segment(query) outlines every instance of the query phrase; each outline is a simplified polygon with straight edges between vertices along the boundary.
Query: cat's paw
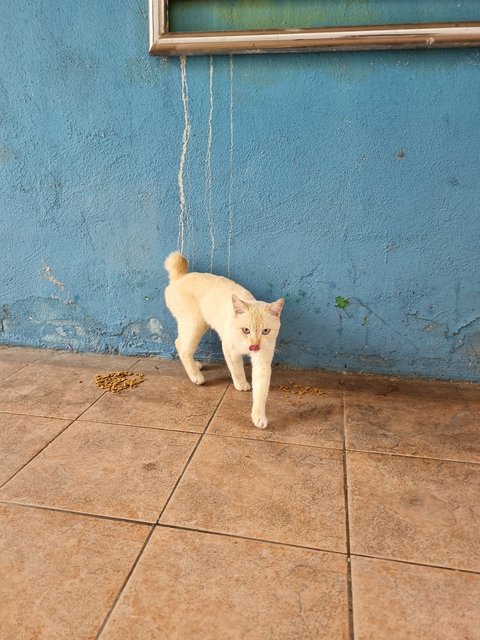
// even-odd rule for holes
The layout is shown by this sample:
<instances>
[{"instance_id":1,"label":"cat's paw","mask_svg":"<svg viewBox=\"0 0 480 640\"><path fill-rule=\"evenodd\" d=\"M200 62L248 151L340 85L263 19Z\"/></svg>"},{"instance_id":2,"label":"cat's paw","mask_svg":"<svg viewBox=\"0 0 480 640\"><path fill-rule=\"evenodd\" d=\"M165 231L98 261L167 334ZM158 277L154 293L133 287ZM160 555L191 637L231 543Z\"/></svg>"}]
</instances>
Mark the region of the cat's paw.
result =
<instances>
[{"instance_id":1,"label":"cat's paw","mask_svg":"<svg viewBox=\"0 0 480 640\"><path fill-rule=\"evenodd\" d=\"M254 426L258 428L263 429L267 427L268 421L266 416L262 414L260 414L252 413L252 421Z\"/></svg>"},{"instance_id":2,"label":"cat's paw","mask_svg":"<svg viewBox=\"0 0 480 640\"><path fill-rule=\"evenodd\" d=\"M203 363L198 361L195 361L195 364L198 370L201 370L203 367Z\"/></svg>"},{"instance_id":3,"label":"cat's paw","mask_svg":"<svg viewBox=\"0 0 480 640\"><path fill-rule=\"evenodd\" d=\"M191 376L189 376L192 382L197 385L202 385L205 381L204 376L198 371L195 375Z\"/></svg>"},{"instance_id":4,"label":"cat's paw","mask_svg":"<svg viewBox=\"0 0 480 640\"><path fill-rule=\"evenodd\" d=\"M251 389L251 384L246 381L244 382L234 382L234 386L236 390L241 391L250 391Z\"/></svg>"}]
</instances>

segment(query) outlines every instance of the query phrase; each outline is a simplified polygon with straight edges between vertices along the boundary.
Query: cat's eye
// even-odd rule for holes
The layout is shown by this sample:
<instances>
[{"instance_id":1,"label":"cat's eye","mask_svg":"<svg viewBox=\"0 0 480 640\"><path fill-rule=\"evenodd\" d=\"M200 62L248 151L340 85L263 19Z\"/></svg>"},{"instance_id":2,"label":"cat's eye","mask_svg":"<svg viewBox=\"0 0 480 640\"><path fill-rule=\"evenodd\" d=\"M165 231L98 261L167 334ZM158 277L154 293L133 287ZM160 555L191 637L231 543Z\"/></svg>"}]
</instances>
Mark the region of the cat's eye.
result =
<instances>
[{"instance_id":1,"label":"cat's eye","mask_svg":"<svg viewBox=\"0 0 480 640\"><path fill-rule=\"evenodd\" d=\"M242 330L244 334L248 334L250 333L250 329L248 328L243 328Z\"/></svg>"},{"instance_id":2,"label":"cat's eye","mask_svg":"<svg viewBox=\"0 0 480 640\"><path fill-rule=\"evenodd\" d=\"M271 330L267 328L263 329L262 333L263 335L267 335L269 334Z\"/></svg>"}]
</instances>

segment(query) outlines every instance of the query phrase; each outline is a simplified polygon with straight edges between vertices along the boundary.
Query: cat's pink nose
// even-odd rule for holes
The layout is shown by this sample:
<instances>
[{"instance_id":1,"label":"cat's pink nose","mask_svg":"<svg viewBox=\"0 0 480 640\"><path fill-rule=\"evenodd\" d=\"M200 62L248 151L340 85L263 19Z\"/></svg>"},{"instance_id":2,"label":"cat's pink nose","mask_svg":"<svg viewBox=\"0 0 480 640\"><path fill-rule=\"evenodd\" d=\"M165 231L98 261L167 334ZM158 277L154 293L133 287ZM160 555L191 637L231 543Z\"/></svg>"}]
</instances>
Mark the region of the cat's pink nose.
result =
<instances>
[{"instance_id":1,"label":"cat's pink nose","mask_svg":"<svg viewBox=\"0 0 480 640\"><path fill-rule=\"evenodd\" d=\"M260 345L256 344L252 345L250 345L249 350L252 351L259 351L260 349Z\"/></svg>"}]
</instances>

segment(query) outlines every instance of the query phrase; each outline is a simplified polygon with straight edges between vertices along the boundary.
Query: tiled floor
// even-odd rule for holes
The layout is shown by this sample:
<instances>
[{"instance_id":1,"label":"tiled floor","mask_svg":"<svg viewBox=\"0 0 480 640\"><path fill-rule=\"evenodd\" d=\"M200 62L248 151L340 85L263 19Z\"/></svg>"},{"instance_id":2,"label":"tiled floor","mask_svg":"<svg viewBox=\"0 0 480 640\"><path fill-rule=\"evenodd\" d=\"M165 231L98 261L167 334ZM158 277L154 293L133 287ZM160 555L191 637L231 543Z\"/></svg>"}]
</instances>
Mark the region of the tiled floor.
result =
<instances>
[{"instance_id":1,"label":"tiled floor","mask_svg":"<svg viewBox=\"0 0 480 640\"><path fill-rule=\"evenodd\" d=\"M151 359L81 355L0 346L0 638L4 640L120 639L373 640L478 640L480 636L480 385L275 370L269 402L269 428L259 431L249 424L250 394L234 391L224 366L206 365L204 387L192 386L178 364ZM128 367L146 374L146 381L134 389L113 395L94 386L93 375ZM277 387L293 383L320 388L323 393L294 396Z\"/></svg>"}]
</instances>

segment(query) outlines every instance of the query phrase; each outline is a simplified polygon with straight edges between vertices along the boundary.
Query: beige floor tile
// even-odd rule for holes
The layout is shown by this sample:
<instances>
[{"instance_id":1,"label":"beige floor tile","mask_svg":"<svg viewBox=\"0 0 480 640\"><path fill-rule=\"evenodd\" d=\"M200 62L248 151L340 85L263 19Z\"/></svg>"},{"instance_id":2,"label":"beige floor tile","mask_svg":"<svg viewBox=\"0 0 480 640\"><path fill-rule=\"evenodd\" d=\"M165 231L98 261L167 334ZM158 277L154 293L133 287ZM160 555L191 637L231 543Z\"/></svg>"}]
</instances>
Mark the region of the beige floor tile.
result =
<instances>
[{"instance_id":1,"label":"beige floor tile","mask_svg":"<svg viewBox=\"0 0 480 640\"><path fill-rule=\"evenodd\" d=\"M138 362L139 358L134 356L126 356L107 354L78 353L70 351L50 351L48 355L44 361L50 364L57 364L61 366L72 367L76 367L86 369L90 368L95 369L94 375L107 373L111 371L130 369Z\"/></svg>"},{"instance_id":2,"label":"beige floor tile","mask_svg":"<svg viewBox=\"0 0 480 640\"><path fill-rule=\"evenodd\" d=\"M45 353L41 350L19 347L9 347L0 345L0 381L1 381L23 368L30 363L42 358L45 357Z\"/></svg>"},{"instance_id":3,"label":"beige floor tile","mask_svg":"<svg viewBox=\"0 0 480 640\"><path fill-rule=\"evenodd\" d=\"M27 639L44 640L65 640L94 638L144 543L149 531L147 526L116 522L20 507L0 505L0 618L0 638L7 640Z\"/></svg>"},{"instance_id":4,"label":"beige floor tile","mask_svg":"<svg viewBox=\"0 0 480 640\"><path fill-rule=\"evenodd\" d=\"M431 399L450 400L457 401L465 398L463 394L466 387L471 394L472 386L464 383L419 378L393 377L377 375L347 373L341 380L343 388L351 392L371 394L379 396L408 397L421 397ZM480 391L480 386L477 386Z\"/></svg>"},{"instance_id":5,"label":"beige floor tile","mask_svg":"<svg viewBox=\"0 0 480 640\"><path fill-rule=\"evenodd\" d=\"M352 560L352 571L355 639L360 640L387 640L404 639L427 640L473 640L479 637L480 623L480 575L459 572L429 567L424 567L367 558L354 558Z\"/></svg>"},{"instance_id":6,"label":"beige floor tile","mask_svg":"<svg viewBox=\"0 0 480 640\"><path fill-rule=\"evenodd\" d=\"M345 396L346 419L345 428L347 449L374 451L475 462L480 462L480 403L475 404L464 401L445 401L414 397L405 397L401 400L397 397L351 394L347 392Z\"/></svg>"},{"instance_id":7,"label":"beige floor tile","mask_svg":"<svg viewBox=\"0 0 480 640\"><path fill-rule=\"evenodd\" d=\"M0 362L19 362L23 363L32 362L43 359L53 352L49 350L39 349L24 347L10 346L0 345Z\"/></svg>"},{"instance_id":8,"label":"beige floor tile","mask_svg":"<svg viewBox=\"0 0 480 640\"><path fill-rule=\"evenodd\" d=\"M476 402L476 403L480 402L480 383L466 382L462 383L456 383L460 396L467 401Z\"/></svg>"},{"instance_id":9,"label":"beige floor tile","mask_svg":"<svg viewBox=\"0 0 480 640\"><path fill-rule=\"evenodd\" d=\"M161 519L162 523L189 527L336 551L345 551L345 521L342 455L340 451L267 442L259 442L205 435Z\"/></svg>"},{"instance_id":10,"label":"beige floor tile","mask_svg":"<svg viewBox=\"0 0 480 640\"><path fill-rule=\"evenodd\" d=\"M30 364L0 383L0 407L6 412L59 418L72 419L76 418L105 392L94 384L92 370L87 368L64 367L57 364L47 364L38 362Z\"/></svg>"},{"instance_id":11,"label":"beige floor tile","mask_svg":"<svg viewBox=\"0 0 480 640\"><path fill-rule=\"evenodd\" d=\"M316 371L297 372L293 370L287 370L281 366L273 370L283 376L291 374L304 373L312 376L312 381L316 379L316 385L332 391L339 390L383 396L408 397L420 397L432 399L459 401L464 400L475 402L480 402L480 383L429 379L410 377L377 375L360 373L342 372Z\"/></svg>"},{"instance_id":12,"label":"beige floor tile","mask_svg":"<svg viewBox=\"0 0 480 640\"><path fill-rule=\"evenodd\" d=\"M12 502L37 505L87 513L155 522L197 441L197 435L85 422L76 422L0 490L0 499Z\"/></svg>"},{"instance_id":13,"label":"beige floor tile","mask_svg":"<svg viewBox=\"0 0 480 640\"><path fill-rule=\"evenodd\" d=\"M0 413L0 484L2 484L15 473L67 426L69 421L65 420Z\"/></svg>"},{"instance_id":14,"label":"beige floor tile","mask_svg":"<svg viewBox=\"0 0 480 640\"><path fill-rule=\"evenodd\" d=\"M166 376L177 376L189 380L181 362L177 359L173 360L162 359L157 357L144 357L139 359L138 363L134 368L148 375L152 374ZM214 382L223 382L226 384L232 381L228 369L224 363L213 363L203 362L202 372L205 378L207 386Z\"/></svg>"},{"instance_id":15,"label":"beige floor tile","mask_svg":"<svg viewBox=\"0 0 480 640\"><path fill-rule=\"evenodd\" d=\"M268 427L264 429L255 428L252 424L250 415L251 413L252 397L251 393L239 392L231 385L220 407L208 429L208 433L248 438L339 449L343 449L343 415L342 392L327 392L322 395L307 394L301 397L288 394L275 387L270 390L267 406Z\"/></svg>"},{"instance_id":16,"label":"beige floor tile","mask_svg":"<svg viewBox=\"0 0 480 640\"><path fill-rule=\"evenodd\" d=\"M210 382L200 386L194 385L189 379L178 376L166 376L152 371L141 384L134 389L115 394L108 393L98 402L86 412L83 418L90 420L145 427L190 431L199 433L203 431L219 402L226 388L226 382ZM138 366L134 371L145 372L145 367Z\"/></svg>"},{"instance_id":17,"label":"beige floor tile","mask_svg":"<svg viewBox=\"0 0 480 640\"><path fill-rule=\"evenodd\" d=\"M346 563L344 556L199 533L162 529L156 530L101 636L102 640L152 640L162 638L173 640L232 640L237 639L262 640L269 638L284 640L307 638L318 640L346 640L348 636L348 617Z\"/></svg>"},{"instance_id":18,"label":"beige floor tile","mask_svg":"<svg viewBox=\"0 0 480 640\"><path fill-rule=\"evenodd\" d=\"M333 371L293 369L280 365L272 367L272 375L271 384L272 388L278 385L288 385L292 383L303 385L309 385L320 389L326 392L338 392L344 390L347 375L343 373Z\"/></svg>"},{"instance_id":19,"label":"beige floor tile","mask_svg":"<svg viewBox=\"0 0 480 640\"><path fill-rule=\"evenodd\" d=\"M4 362L0 361L0 382L6 378L10 376L26 366L29 363L25 362L23 363L19 361L10 361Z\"/></svg>"},{"instance_id":20,"label":"beige floor tile","mask_svg":"<svg viewBox=\"0 0 480 640\"><path fill-rule=\"evenodd\" d=\"M350 534L352 553L382 557L468 570L480 571L480 539L479 535L480 509L480 465L376 454L347 453L347 470L349 490Z\"/></svg>"}]
</instances>

